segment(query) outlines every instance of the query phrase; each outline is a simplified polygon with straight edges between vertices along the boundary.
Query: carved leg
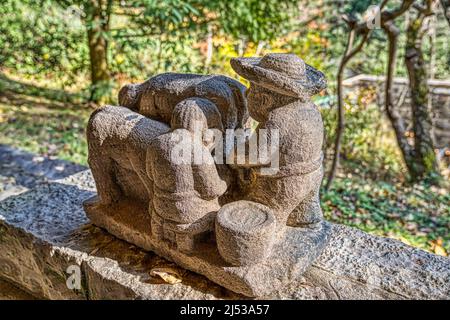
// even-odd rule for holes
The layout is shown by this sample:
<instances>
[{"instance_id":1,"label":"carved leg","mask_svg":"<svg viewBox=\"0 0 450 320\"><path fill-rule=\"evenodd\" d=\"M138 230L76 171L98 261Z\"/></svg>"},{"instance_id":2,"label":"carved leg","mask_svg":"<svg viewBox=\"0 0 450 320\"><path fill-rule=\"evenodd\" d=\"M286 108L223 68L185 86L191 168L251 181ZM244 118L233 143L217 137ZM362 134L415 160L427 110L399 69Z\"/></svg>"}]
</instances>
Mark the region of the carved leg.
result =
<instances>
[{"instance_id":1,"label":"carved leg","mask_svg":"<svg viewBox=\"0 0 450 320\"><path fill-rule=\"evenodd\" d=\"M189 234L185 233L177 233L176 236L176 242L178 250L184 253L189 254L193 252L194 250L195 243L194 239L194 235Z\"/></svg>"},{"instance_id":2,"label":"carved leg","mask_svg":"<svg viewBox=\"0 0 450 320\"><path fill-rule=\"evenodd\" d=\"M317 185L306 197L293 211L290 215L287 222L288 226L296 227L300 227L314 224L319 222L323 219L323 215L322 210L320 205L319 194L320 184Z\"/></svg>"},{"instance_id":3,"label":"carved leg","mask_svg":"<svg viewBox=\"0 0 450 320\"><path fill-rule=\"evenodd\" d=\"M155 239L159 241L163 241L164 237L164 231L162 223L159 219L160 218L154 217L157 215L153 214L152 213L151 226L151 231L152 235Z\"/></svg>"},{"instance_id":4,"label":"carved leg","mask_svg":"<svg viewBox=\"0 0 450 320\"><path fill-rule=\"evenodd\" d=\"M138 152L140 153L136 156L137 155L133 155L129 158L132 166L134 170L138 176L145 189L147 192L147 197L141 197L142 199L146 199L146 198L150 201L152 200L153 196L153 191L152 182L148 175L146 171L145 152L139 151Z\"/></svg>"},{"instance_id":5,"label":"carved leg","mask_svg":"<svg viewBox=\"0 0 450 320\"><path fill-rule=\"evenodd\" d=\"M114 173L113 162L110 158L106 157L99 156L93 155L89 155L88 161L95 181L101 205L107 205L118 200L121 197L122 193L119 186L117 184L114 179Z\"/></svg>"}]
</instances>

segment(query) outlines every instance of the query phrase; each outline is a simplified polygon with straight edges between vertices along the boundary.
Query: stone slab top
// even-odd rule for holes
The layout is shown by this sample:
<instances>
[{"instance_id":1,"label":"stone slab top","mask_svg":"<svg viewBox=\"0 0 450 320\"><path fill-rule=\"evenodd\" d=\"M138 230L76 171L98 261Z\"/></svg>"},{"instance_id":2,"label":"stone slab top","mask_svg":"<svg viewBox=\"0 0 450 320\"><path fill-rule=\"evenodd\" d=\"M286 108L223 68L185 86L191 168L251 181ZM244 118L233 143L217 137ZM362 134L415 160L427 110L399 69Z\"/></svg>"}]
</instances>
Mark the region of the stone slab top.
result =
<instances>
[{"instance_id":1,"label":"stone slab top","mask_svg":"<svg viewBox=\"0 0 450 320\"><path fill-rule=\"evenodd\" d=\"M185 270L153 253L145 251L118 239L89 223L82 208L82 202L95 194L95 186L90 171L86 170L61 180L42 184L17 196L11 196L0 203L0 278L38 298L59 299L241 299L245 298L217 285L200 275ZM346 226L333 224L328 245L310 269L300 277L266 298L277 299L450 299L450 259L432 254L409 246L396 240L373 236ZM175 269L182 279L181 283L169 284L149 274L154 267ZM66 283L68 276L66 272L69 265L77 265L81 268L82 288L75 290L68 289Z\"/></svg>"}]
</instances>

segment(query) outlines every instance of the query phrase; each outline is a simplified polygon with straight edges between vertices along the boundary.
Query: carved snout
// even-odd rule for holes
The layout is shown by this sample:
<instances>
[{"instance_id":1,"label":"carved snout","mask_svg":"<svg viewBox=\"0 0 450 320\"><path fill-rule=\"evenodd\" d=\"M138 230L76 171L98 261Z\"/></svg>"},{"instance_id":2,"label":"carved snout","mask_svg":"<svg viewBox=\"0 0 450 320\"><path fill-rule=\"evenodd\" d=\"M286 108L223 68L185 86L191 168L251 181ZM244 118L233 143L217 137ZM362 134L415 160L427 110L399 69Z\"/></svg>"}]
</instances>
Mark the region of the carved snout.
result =
<instances>
[{"instance_id":1,"label":"carved snout","mask_svg":"<svg viewBox=\"0 0 450 320\"><path fill-rule=\"evenodd\" d=\"M119 100L119 105L125 107L126 107L134 111L139 111L139 103L140 97L142 93L142 85L138 84L127 84L120 89L118 98Z\"/></svg>"}]
</instances>

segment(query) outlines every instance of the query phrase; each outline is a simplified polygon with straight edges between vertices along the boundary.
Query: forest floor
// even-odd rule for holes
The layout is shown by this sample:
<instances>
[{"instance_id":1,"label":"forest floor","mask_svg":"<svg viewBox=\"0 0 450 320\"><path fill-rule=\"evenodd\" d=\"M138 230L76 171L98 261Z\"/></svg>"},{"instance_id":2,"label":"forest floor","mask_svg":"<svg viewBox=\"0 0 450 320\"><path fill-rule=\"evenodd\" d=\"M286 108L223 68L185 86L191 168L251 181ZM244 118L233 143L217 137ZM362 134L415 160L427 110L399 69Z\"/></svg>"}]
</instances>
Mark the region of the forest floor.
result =
<instances>
[{"instance_id":1,"label":"forest floor","mask_svg":"<svg viewBox=\"0 0 450 320\"><path fill-rule=\"evenodd\" d=\"M445 256L450 252L450 195L447 189L429 186L423 183L413 185L409 184L364 179L357 176L340 172L330 191L322 193L322 206L326 218L330 221L346 224L376 235L394 238L413 246ZM89 115L94 109L86 105L54 100L42 96L34 97L27 94L0 90L0 144L6 144L47 157L67 160L76 163L86 165L87 155L87 146L84 132Z\"/></svg>"}]
</instances>

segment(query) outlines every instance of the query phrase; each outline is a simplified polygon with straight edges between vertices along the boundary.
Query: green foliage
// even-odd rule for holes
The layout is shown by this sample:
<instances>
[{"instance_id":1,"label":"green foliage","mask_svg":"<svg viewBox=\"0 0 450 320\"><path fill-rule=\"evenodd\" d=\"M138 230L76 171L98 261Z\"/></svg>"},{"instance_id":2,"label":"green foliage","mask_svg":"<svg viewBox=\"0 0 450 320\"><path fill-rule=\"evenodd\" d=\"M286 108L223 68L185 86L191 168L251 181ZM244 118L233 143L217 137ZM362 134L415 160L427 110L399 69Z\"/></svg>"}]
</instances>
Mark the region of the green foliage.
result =
<instances>
[{"instance_id":1,"label":"green foliage","mask_svg":"<svg viewBox=\"0 0 450 320\"><path fill-rule=\"evenodd\" d=\"M298 8L298 1L290 0L268 0L264 1L254 0L234 0L232 1L211 1L211 9L218 13L220 25L223 29L224 33L231 35L235 38L243 38L253 42L272 40L285 34L293 24L292 21Z\"/></svg>"},{"instance_id":2,"label":"green foliage","mask_svg":"<svg viewBox=\"0 0 450 320\"><path fill-rule=\"evenodd\" d=\"M361 19L364 14L369 7L372 6L376 5L380 5L381 1L377 0L349 0L351 1L346 1L342 8L345 13L353 15ZM400 1L389 1L387 4L388 9L389 7L398 6L400 3ZM393 6L392 3L396 3Z\"/></svg>"},{"instance_id":3,"label":"green foliage","mask_svg":"<svg viewBox=\"0 0 450 320\"><path fill-rule=\"evenodd\" d=\"M345 102L345 124L346 128L343 135L341 153L342 160L345 162L346 170L350 172L355 172L359 175L385 180L399 178L405 170L392 132L389 127L386 127L387 122L379 108L374 102L368 99L373 99L375 92L369 88L360 92L357 96L348 96ZM327 107L321 108L326 134L325 145L329 153L334 143L337 122L336 113L334 109ZM335 101L326 101L334 106ZM324 101L318 101L319 104L324 104Z\"/></svg>"},{"instance_id":4,"label":"green foliage","mask_svg":"<svg viewBox=\"0 0 450 320\"><path fill-rule=\"evenodd\" d=\"M236 38L247 38L250 42L271 39L288 31L296 1L256 1L252 0L238 1L172 0L159 1L155 0L136 0L124 2L111 0L111 7L107 7L108 1L103 1L102 6L97 8L102 12L102 21L91 20L93 7L90 1L82 0L25 0L6 0L0 8L0 14L5 18L0 21L0 59L1 65L33 78L58 77L63 87L73 85L81 74L86 78L90 69L86 30L106 21L110 21L110 26L101 34L108 42L108 64L109 72L114 78L125 74L129 77L141 79L160 72L170 71L187 72L203 72L203 63L201 55L196 44L204 38L207 23L214 25L218 32L222 31ZM96 84L100 89L92 88L96 96L110 93L112 84L108 83ZM90 97L97 101L101 97ZM111 17L107 19L110 8Z\"/></svg>"},{"instance_id":5,"label":"green foliage","mask_svg":"<svg viewBox=\"0 0 450 320\"><path fill-rule=\"evenodd\" d=\"M84 129L87 124L87 120L92 110L84 108L66 108L67 104L63 104L59 105L42 98L36 99L26 99L20 100L17 105L6 104L0 101L0 139L0 143L12 145L19 147L31 152L51 157L55 157L83 164L87 164L87 146Z\"/></svg>"},{"instance_id":6,"label":"green foliage","mask_svg":"<svg viewBox=\"0 0 450 320\"><path fill-rule=\"evenodd\" d=\"M5 0L0 7L0 53L0 66L12 68L23 74L33 75L40 74L60 77L69 84L74 82L78 72L88 69L89 63L87 47L79 44L86 42L84 29L77 19L68 19L67 12L62 11L58 6L54 6L51 1L45 1L29 0L25 1L11 0Z\"/></svg>"},{"instance_id":7,"label":"green foliage","mask_svg":"<svg viewBox=\"0 0 450 320\"><path fill-rule=\"evenodd\" d=\"M216 0L135 0L123 2L112 0L113 8L110 30L104 34L109 43L108 62L112 77L125 74L132 78L140 79L159 72L178 70L182 72L203 72L203 58L196 44L205 38L207 24L214 26L213 31L217 34L254 43L261 41L271 42L293 32L300 32L296 37L288 37L280 49L296 52L315 66L321 68L328 75L331 93L334 89L334 77L342 52L347 30L340 17L344 13L362 14L368 6L378 2L371 0L345 2L341 5L333 1L325 1L322 8L302 0L269 1L241 0L220 1ZM5 0L0 7L0 65L17 71L28 76L40 78L56 77L63 87L73 85L81 75L87 78L89 71L89 60L86 30L93 22L86 21L86 0ZM386 55L385 38L381 30L375 30L374 35L380 41L371 41L363 53L356 56L349 68L350 73L366 73L379 74L384 73L386 66ZM436 77L443 77L450 72L448 49L448 29L438 24L435 47L436 53ZM318 16L311 25L298 27L299 8ZM406 75L402 59L398 59L398 75ZM425 50L425 61L430 61L429 50ZM400 48L406 39L401 35ZM395 1L388 5L393 7L399 4ZM425 45L428 49L430 41L425 41ZM220 73L223 66L217 65Z\"/></svg>"},{"instance_id":8,"label":"green foliage","mask_svg":"<svg viewBox=\"0 0 450 320\"><path fill-rule=\"evenodd\" d=\"M176 34L163 38L138 38L133 41L121 41L121 39L113 40L110 43L109 63L113 75L125 74L128 77L141 80L158 73L171 71L176 72L196 73L202 71L203 64L199 50L194 47L197 39L180 34L178 37Z\"/></svg>"},{"instance_id":9,"label":"green foliage","mask_svg":"<svg viewBox=\"0 0 450 320\"><path fill-rule=\"evenodd\" d=\"M443 246L446 252L450 253L450 235L448 231L450 227L450 195L445 189L441 189L422 183L411 186L397 185L369 180L364 180L353 177L336 180L329 192L322 194L322 207L326 218L332 221L356 227L367 232L398 239L408 244L430 251L438 253L436 247Z\"/></svg>"},{"instance_id":10,"label":"green foliage","mask_svg":"<svg viewBox=\"0 0 450 320\"><path fill-rule=\"evenodd\" d=\"M102 104L112 103L113 101L112 94L114 87L114 83L111 81L103 81L96 84L91 85L91 90L90 101L98 101Z\"/></svg>"},{"instance_id":11,"label":"green foliage","mask_svg":"<svg viewBox=\"0 0 450 320\"><path fill-rule=\"evenodd\" d=\"M181 29L189 32L197 28L199 20L202 18L202 1L168 0L163 1L153 0L134 0L126 2L126 6L116 6L125 8L129 11L135 9L134 13L128 15L127 24L113 30L111 37L119 38L132 36L132 38L139 36L156 36L164 34L175 34Z\"/></svg>"},{"instance_id":12,"label":"green foliage","mask_svg":"<svg viewBox=\"0 0 450 320\"><path fill-rule=\"evenodd\" d=\"M299 36L292 37L283 47L286 51L294 53L301 57L311 65L323 72L328 73L329 67L327 47L328 45L327 41L321 34L320 30L316 29L308 29Z\"/></svg>"}]
</instances>

